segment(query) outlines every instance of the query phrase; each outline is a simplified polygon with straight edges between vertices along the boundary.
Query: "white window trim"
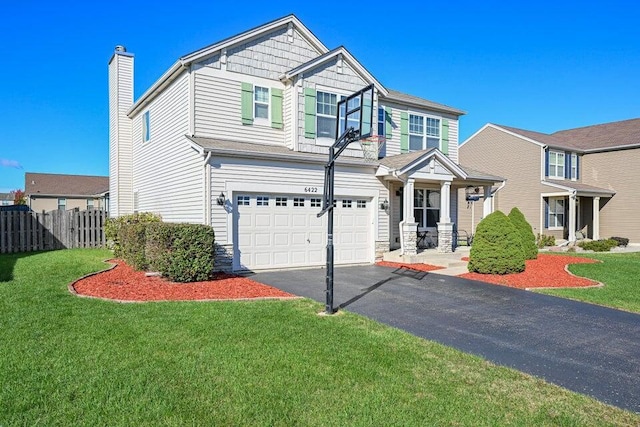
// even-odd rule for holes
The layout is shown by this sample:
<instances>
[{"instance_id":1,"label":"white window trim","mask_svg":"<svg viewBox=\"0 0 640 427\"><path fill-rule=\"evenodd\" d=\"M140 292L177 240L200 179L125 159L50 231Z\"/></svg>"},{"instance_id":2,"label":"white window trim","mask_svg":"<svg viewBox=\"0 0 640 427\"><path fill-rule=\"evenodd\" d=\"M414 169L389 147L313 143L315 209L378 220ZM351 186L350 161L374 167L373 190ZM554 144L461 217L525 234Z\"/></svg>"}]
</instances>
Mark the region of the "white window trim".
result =
<instances>
[{"instance_id":1,"label":"white window trim","mask_svg":"<svg viewBox=\"0 0 640 427\"><path fill-rule=\"evenodd\" d=\"M443 121L442 117L434 115L413 111L409 110L407 119L409 131L408 130L409 140L409 151L417 151L411 149L410 139L411 135L418 136L419 134L410 132L410 119L411 115L423 117L423 123L422 144L422 150L427 150L427 138L436 138L433 136L427 135L427 118L438 120L439 125L438 148L440 151L442 148L442 125Z\"/></svg>"},{"instance_id":2,"label":"white window trim","mask_svg":"<svg viewBox=\"0 0 640 427\"><path fill-rule=\"evenodd\" d=\"M337 103L348 96L352 93L339 89L320 85L316 85L315 89L316 91L316 98L318 92L322 92L331 94L336 95L337 100L336 105L337 109ZM317 136L317 128L318 130L317 121L318 114L317 109L317 97L316 99L316 145L321 146L327 146L329 147L335 143L335 139L325 137L321 137ZM324 117L329 117L326 115L321 115Z\"/></svg>"},{"instance_id":3,"label":"white window trim","mask_svg":"<svg viewBox=\"0 0 640 427\"><path fill-rule=\"evenodd\" d=\"M386 136L386 109L384 106L378 105L377 122L377 128L378 136ZM380 118L380 112L382 109L382 121ZM379 131L382 130L382 132Z\"/></svg>"},{"instance_id":4,"label":"white window trim","mask_svg":"<svg viewBox=\"0 0 640 427\"><path fill-rule=\"evenodd\" d=\"M549 225L547 229L552 231L556 231L565 230L563 225L557 226L559 225L552 225L552 218L553 218L557 221L557 213L551 209L553 200L554 207L557 206L557 201L562 199L563 203L563 207L562 211L563 223L565 219L565 214L564 197L560 197L549 197L548 200L549 206L547 215L548 215L547 221L548 225ZM551 216L553 212L554 216Z\"/></svg>"},{"instance_id":5,"label":"white window trim","mask_svg":"<svg viewBox=\"0 0 640 427\"><path fill-rule=\"evenodd\" d=\"M253 111L254 125L271 126L271 88L266 86L258 85L254 85L253 88L253 106L252 104ZM267 99L266 103L256 101L256 88L267 89ZM256 104L263 105L267 105L267 118L256 117Z\"/></svg>"},{"instance_id":6,"label":"white window trim","mask_svg":"<svg viewBox=\"0 0 640 427\"><path fill-rule=\"evenodd\" d=\"M548 168L549 172L548 177L555 179L565 179L566 155L564 152L560 151L553 150L549 150L549 163ZM551 165L552 167L551 157L552 153L556 155L556 163L552 163L555 167L555 175L551 175ZM558 167L561 165L563 172L560 176L558 173ZM563 159L562 162L558 162L558 156L562 156Z\"/></svg>"}]
</instances>

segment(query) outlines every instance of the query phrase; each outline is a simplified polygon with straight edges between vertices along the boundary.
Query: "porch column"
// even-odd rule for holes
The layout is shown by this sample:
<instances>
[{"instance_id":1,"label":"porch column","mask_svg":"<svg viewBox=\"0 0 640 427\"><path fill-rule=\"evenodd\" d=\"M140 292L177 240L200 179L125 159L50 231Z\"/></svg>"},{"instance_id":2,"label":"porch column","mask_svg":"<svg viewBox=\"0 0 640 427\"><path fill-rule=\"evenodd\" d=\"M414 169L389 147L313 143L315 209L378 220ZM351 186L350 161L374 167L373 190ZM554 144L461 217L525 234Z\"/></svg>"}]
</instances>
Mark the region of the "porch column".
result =
<instances>
[{"instance_id":1,"label":"porch column","mask_svg":"<svg viewBox=\"0 0 640 427\"><path fill-rule=\"evenodd\" d=\"M453 252L453 224L451 223L450 212L450 200L451 182L447 181L441 182L440 201L440 217L437 225L438 231L438 252L447 253Z\"/></svg>"},{"instance_id":2,"label":"porch column","mask_svg":"<svg viewBox=\"0 0 640 427\"><path fill-rule=\"evenodd\" d=\"M405 255L417 255L417 223L415 222L414 211L414 195L415 179L409 178L406 183L404 188L403 195L404 219L400 224L400 232L402 236L402 253Z\"/></svg>"},{"instance_id":3,"label":"porch column","mask_svg":"<svg viewBox=\"0 0 640 427\"><path fill-rule=\"evenodd\" d=\"M484 190L483 213L483 218L484 218L493 212L491 188L491 186L483 186Z\"/></svg>"},{"instance_id":4,"label":"porch column","mask_svg":"<svg viewBox=\"0 0 640 427\"><path fill-rule=\"evenodd\" d=\"M600 240L600 235L599 231L600 215L599 213L600 209L600 197L593 197L593 221L592 240Z\"/></svg>"},{"instance_id":5,"label":"porch column","mask_svg":"<svg viewBox=\"0 0 640 427\"><path fill-rule=\"evenodd\" d=\"M569 230L568 231L568 239L571 243L576 241L576 195L574 191L569 197L569 209L568 216L569 214L568 226Z\"/></svg>"}]
</instances>

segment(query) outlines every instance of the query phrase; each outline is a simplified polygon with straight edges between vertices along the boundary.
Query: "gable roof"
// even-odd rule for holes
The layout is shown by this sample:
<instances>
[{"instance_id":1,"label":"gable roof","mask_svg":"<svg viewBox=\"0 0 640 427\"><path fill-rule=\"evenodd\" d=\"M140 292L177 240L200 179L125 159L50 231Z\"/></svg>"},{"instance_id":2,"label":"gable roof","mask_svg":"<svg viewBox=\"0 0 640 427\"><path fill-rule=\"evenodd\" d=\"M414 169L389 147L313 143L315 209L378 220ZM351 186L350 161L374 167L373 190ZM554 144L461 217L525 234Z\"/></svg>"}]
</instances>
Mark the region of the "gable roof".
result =
<instances>
[{"instance_id":1,"label":"gable roof","mask_svg":"<svg viewBox=\"0 0 640 427\"><path fill-rule=\"evenodd\" d=\"M230 37L187 54L181 57L135 102L128 112L129 115L134 114L143 107L156 96L159 92L176 78L181 72L185 70L193 63L204 59L227 47L243 42L258 36L263 33L285 26L292 25L301 32L317 50L325 54L329 50L295 15L290 14Z\"/></svg>"},{"instance_id":2,"label":"gable roof","mask_svg":"<svg viewBox=\"0 0 640 427\"><path fill-rule=\"evenodd\" d=\"M536 143L554 148L567 149L585 153L611 150L616 149L640 147L640 118L632 119L558 131L552 134L548 134L501 125L488 124L486 125L515 134Z\"/></svg>"},{"instance_id":3,"label":"gable roof","mask_svg":"<svg viewBox=\"0 0 640 427\"><path fill-rule=\"evenodd\" d=\"M452 114L458 116L466 114L466 112L449 106L431 101L418 97L393 90L389 90L387 95L384 96L385 99L415 106L420 108L424 108Z\"/></svg>"},{"instance_id":4,"label":"gable roof","mask_svg":"<svg viewBox=\"0 0 640 427\"><path fill-rule=\"evenodd\" d=\"M30 195L74 196L95 196L103 194L109 190L109 177L102 176L73 175L37 173L25 172L25 194Z\"/></svg>"},{"instance_id":5,"label":"gable roof","mask_svg":"<svg viewBox=\"0 0 640 427\"><path fill-rule=\"evenodd\" d=\"M297 67L290 70L281 76L281 80L288 80L300 74L317 67L337 57L341 56L359 74L367 81L374 84L380 94L384 96L388 94L388 90L364 67L360 64L344 46L340 46L307 62L302 64Z\"/></svg>"}]
</instances>

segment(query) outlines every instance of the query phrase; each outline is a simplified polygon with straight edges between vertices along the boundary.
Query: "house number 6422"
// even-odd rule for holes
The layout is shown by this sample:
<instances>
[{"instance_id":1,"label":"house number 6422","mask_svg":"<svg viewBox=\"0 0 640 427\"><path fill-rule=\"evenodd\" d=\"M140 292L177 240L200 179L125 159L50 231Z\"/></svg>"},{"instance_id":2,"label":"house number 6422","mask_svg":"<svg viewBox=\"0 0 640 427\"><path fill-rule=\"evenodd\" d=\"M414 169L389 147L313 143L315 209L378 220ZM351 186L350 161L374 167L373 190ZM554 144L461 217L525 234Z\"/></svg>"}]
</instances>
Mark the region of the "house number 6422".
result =
<instances>
[{"instance_id":1,"label":"house number 6422","mask_svg":"<svg viewBox=\"0 0 640 427\"><path fill-rule=\"evenodd\" d=\"M305 193L316 193L318 192L318 188L316 187L305 187L304 189Z\"/></svg>"}]
</instances>

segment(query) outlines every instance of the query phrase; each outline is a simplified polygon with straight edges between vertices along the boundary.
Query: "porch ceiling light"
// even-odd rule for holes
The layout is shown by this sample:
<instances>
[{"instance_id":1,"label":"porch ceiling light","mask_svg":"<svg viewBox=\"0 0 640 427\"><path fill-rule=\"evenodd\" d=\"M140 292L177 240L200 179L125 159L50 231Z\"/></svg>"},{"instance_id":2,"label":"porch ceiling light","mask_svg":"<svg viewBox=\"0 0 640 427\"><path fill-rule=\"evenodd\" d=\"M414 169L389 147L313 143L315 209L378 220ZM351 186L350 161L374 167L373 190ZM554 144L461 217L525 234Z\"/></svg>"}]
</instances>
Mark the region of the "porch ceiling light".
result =
<instances>
[{"instance_id":1,"label":"porch ceiling light","mask_svg":"<svg viewBox=\"0 0 640 427\"><path fill-rule=\"evenodd\" d=\"M217 204L217 205L222 206L225 204L226 200L226 198L223 192L222 191L216 200Z\"/></svg>"}]
</instances>

